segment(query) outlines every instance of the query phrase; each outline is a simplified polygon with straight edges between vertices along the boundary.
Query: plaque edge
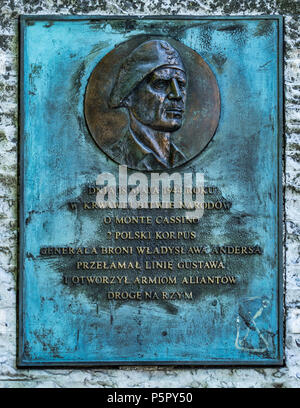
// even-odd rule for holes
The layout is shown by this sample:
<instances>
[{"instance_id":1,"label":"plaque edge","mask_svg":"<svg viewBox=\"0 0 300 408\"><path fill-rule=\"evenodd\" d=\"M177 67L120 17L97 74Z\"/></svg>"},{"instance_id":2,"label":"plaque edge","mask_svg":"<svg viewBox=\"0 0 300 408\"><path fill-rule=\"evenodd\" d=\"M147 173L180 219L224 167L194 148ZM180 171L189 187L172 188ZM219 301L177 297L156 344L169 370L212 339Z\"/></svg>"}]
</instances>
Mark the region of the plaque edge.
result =
<instances>
[{"instance_id":1,"label":"plaque edge","mask_svg":"<svg viewBox=\"0 0 300 408\"><path fill-rule=\"evenodd\" d=\"M19 117L18 146L17 187L18 209L17 221L18 226L17 243L18 252L17 256L16 323L16 368L41 368L56 367L60 368L69 367L77 368L92 367L103 367L112 368L128 366L134 367L161 366L166 367L170 366L183 367L192 366L221 368L238 367L243 368L256 367L286 367L284 346L286 334L286 325L284 321L285 299L285 282L284 277L286 268L283 264L283 258L284 244L286 240L285 215L285 198L283 194L283 179L285 175L282 170L285 164L284 147L284 79L284 16L279 14L269 15L236 15L232 16L216 15L102 15L53 15L43 14L35 15L19 14L19 33L18 37L19 49L19 78L18 113ZM278 161L277 183L278 191L277 197L278 203L278 223L277 227L278 235L278 286L277 290L278 296L277 303L278 311L277 315L278 323L278 342L277 351L278 359L273 359L269 361L254 361L250 360L238 361L221 360L217 361L142 361L112 361L108 362L98 361L65 362L27 361L23 358L24 342L24 315L23 311L24 301L23 291L24 265L24 162L24 126L25 120L24 97L24 42L26 22L30 20L39 21L47 20L58 21L71 21L121 19L127 20L133 18L144 20L150 19L187 20L274 20L278 22L277 37L277 101L278 105L277 122L278 126L277 139Z\"/></svg>"}]
</instances>

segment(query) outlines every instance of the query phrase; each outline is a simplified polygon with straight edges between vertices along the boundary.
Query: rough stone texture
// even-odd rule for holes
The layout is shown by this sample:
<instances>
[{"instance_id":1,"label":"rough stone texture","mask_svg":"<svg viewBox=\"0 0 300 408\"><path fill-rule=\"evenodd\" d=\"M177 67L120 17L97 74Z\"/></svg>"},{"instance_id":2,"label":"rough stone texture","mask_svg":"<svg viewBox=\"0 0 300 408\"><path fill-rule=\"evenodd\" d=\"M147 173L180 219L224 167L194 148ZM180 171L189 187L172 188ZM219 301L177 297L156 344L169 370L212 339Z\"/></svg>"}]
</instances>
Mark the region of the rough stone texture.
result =
<instances>
[{"instance_id":1,"label":"rough stone texture","mask_svg":"<svg viewBox=\"0 0 300 408\"><path fill-rule=\"evenodd\" d=\"M1 26L0 45L0 217L0 375L0 387L253 387L300 387L300 270L299 239L300 229L299 186L300 157L299 130L300 114L299 109L300 81L300 60L298 22L300 4L297 0L120 0L0 0L0 22ZM285 16L285 150L284 160L285 164L284 189L285 195L285 224L286 242L285 249L286 281L286 331L285 346L286 366L280 369L274 368L240 369L236 368L220 369L187 368L183 369L161 368L140 368L72 370L73 369L26 370L16 369L16 297L17 253L17 198L18 116L18 14L116 14L120 15L147 14L243 15L280 14Z\"/></svg>"}]
</instances>

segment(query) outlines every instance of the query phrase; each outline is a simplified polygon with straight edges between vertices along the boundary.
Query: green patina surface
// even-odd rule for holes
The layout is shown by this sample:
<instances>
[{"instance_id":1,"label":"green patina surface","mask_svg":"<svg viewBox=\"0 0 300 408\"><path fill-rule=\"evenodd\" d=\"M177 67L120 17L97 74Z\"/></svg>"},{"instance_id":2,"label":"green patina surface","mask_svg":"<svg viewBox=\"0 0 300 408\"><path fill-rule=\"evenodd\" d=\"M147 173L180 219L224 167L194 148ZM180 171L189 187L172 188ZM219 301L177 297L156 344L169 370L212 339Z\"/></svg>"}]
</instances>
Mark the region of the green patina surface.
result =
<instances>
[{"instance_id":1,"label":"green patina surface","mask_svg":"<svg viewBox=\"0 0 300 408\"><path fill-rule=\"evenodd\" d=\"M35 364L161 362L196 363L278 363L281 358L279 308L279 231L280 215L278 211L279 178L279 125L277 119L280 104L277 99L279 55L277 19L200 20L171 20L132 19L67 21L51 20L51 25L46 18L41 21L31 19L25 27L24 70L24 98L23 103L25 123L23 138L24 199L21 216L22 244L24 268L22 292L23 300L22 363ZM120 42L141 34L149 33L172 37L198 52L210 66L217 79L221 96L221 117L216 134L204 152L179 170L185 172L203 172L208 186L216 186L217 190L206 200L231 202L228 209L207 211L197 226L190 225L162 226L160 230L196 232L198 239L173 242L169 240L121 242L107 234L114 230L127 231L129 226L103 225L103 210L71 210L68 203L96 200L87 194L87 186L94 185L97 175L103 171L118 175L118 166L97 148L84 124L83 101L88 79L97 62ZM213 275L230 275L237 279L237 285L186 286L180 283L184 276L209 275L201 271L175 269L171 272L167 270L118 271L118 275L127 275L130 281L141 273L147 276L177 276L178 283L174 288L180 292L193 292L193 300L108 301L104 286L72 284L72 275L93 276L90 272L76 270L76 261L83 261L77 256L40 256L40 247L103 247L108 246L184 246L260 246L263 254L250 256L219 256L226 266L223 272L214 270ZM165 288L153 285L146 288L138 285L120 283L109 290L127 291L146 290L159 292ZM178 261L212 261L216 257L210 253L205 255L181 256ZM144 210L142 215L184 215L181 210ZM97 257L88 255L84 261L128 261L128 257ZM255 315L260 309L259 328L262 338L245 315ZM106 210L105 214L113 217L125 215L122 210ZM138 256L135 251L130 261L143 263L150 258ZM143 230L142 225L131 225L131 232ZM240 348L236 346L237 336L245 337ZM153 223L148 229L153 234L160 228ZM140 215L139 210L127 210L126 215ZM167 257L157 256L155 260L164 261ZM116 275L116 271L108 271L109 276ZM63 277L67 278L68 285L63 284ZM269 345L263 346L263 337Z\"/></svg>"}]
</instances>

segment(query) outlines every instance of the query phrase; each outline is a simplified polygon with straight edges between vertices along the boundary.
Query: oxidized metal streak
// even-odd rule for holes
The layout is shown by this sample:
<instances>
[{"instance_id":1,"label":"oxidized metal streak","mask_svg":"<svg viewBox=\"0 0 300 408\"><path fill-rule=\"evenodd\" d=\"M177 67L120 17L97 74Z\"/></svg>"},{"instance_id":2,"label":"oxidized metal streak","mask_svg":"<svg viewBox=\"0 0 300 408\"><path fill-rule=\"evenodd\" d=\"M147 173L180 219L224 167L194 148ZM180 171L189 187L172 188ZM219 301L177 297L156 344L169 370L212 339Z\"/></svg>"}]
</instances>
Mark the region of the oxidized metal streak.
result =
<instances>
[{"instance_id":1,"label":"oxidized metal streak","mask_svg":"<svg viewBox=\"0 0 300 408\"><path fill-rule=\"evenodd\" d=\"M124 164L133 169L146 170L158 170L178 167L199 154L211 140L217 128L220 112L220 94L215 76L200 55L188 47L172 39L160 39L143 36L137 36L126 42L119 45L99 62L93 71L88 83L85 99L85 114L89 129L97 145L110 157L118 163Z\"/></svg>"}]
</instances>

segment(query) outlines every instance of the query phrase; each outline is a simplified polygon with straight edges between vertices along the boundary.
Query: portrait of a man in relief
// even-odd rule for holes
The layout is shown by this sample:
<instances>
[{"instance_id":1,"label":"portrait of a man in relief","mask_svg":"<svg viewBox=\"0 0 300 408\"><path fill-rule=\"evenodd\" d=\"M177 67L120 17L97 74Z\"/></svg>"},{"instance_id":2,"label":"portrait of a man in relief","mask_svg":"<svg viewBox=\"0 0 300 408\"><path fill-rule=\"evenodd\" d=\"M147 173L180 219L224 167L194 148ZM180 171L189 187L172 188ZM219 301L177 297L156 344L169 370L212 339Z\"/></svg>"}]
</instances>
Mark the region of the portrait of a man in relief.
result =
<instances>
[{"instance_id":1,"label":"portrait of a man in relief","mask_svg":"<svg viewBox=\"0 0 300 408\"><path fill-rule=\"evenodd\" d=\"M173 38L155 37L137 35L124 42L117 44L100 59L92 71L87 84L84 102L84 111L87 127L96 144L106 156L118 164L125 165L129 168L144 171L168 171L184 165L203 151L212 139L218 126L220 114L220 97L219 88L213 72L198 52Z\"/></svg>"},{"instance_id":2,"label":"portrait of a man in relief","mask_svg":"<svg viewBox=\"0 0 300 408\"><path fill-rule=\"evenodd\" d=\"M129 125L125 136L112 146L111 150L117 161L131 167L143 170L168 169L176 166L186 158L183 153L172 140L172 134L182 127L185 109L187 80L186 71L179 53L166 40L150 40L143 43L133 50L122 63L110 96L109 105L112 109L126 108L128 112Z\"/></svg>"}]
</instances>

